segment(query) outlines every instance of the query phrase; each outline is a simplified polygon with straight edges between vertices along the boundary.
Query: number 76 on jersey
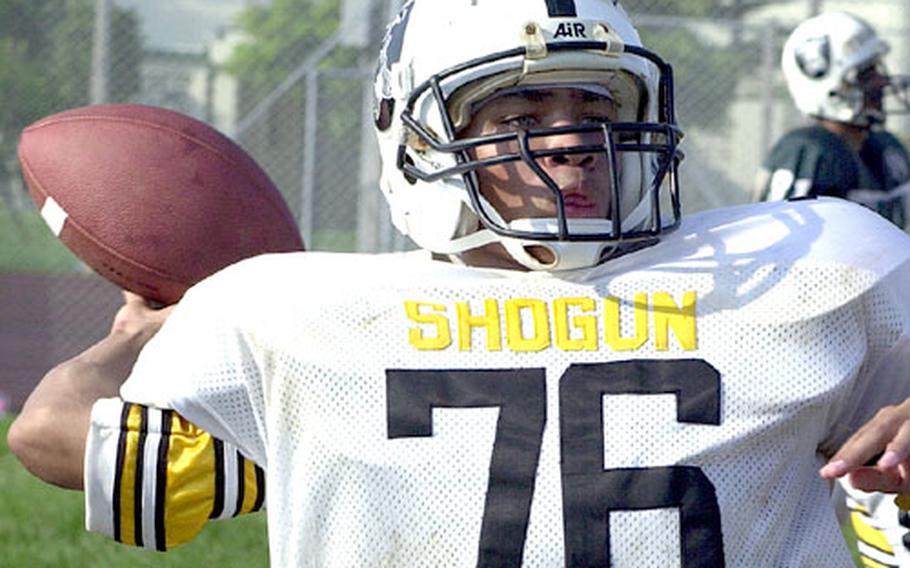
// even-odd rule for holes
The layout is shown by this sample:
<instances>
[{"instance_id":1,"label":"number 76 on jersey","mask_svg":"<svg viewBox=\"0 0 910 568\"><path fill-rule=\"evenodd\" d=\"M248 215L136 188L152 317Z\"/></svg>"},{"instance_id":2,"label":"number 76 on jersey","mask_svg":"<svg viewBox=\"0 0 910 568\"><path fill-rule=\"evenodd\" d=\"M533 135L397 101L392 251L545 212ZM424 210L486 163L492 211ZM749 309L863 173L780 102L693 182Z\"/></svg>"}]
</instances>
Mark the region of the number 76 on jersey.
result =
<instances>
[{"instance_id":1,"label":"number 76 on jersey","mask_svg":"<svg viewBox=\"0 0 910 568\"><path fill-rule=\"evenodd\" d=\"M700 468L691 466L604 469L603 395L615 394L675 394L678 422L719 426L721 421L720 372L699 358L670 360L641 360L571 365L559 379L559 405L560 465L566 566L610 566L610 512L677 508L680 520L680 556L683 568L720 567L725 566L720 511L714 486ZM477 566L521 566L543 435L547 419L545 369L518 369L390 370L386 371L388 439L433 436L432 409L437 408L472 408L495 407L499 410L481 526Z\"/></svg>"}]
</instances>

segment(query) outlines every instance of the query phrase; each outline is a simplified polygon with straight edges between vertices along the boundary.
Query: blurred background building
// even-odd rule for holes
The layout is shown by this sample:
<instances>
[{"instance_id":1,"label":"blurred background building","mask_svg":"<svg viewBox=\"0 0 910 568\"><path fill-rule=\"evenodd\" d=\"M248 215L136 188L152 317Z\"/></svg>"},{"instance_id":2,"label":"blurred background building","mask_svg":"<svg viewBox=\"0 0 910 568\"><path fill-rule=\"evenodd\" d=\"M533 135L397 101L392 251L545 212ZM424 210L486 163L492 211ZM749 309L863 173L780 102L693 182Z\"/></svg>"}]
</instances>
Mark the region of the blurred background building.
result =
<instances>
[{"instance_id":1,"label":"blurred background building","mask_svg":"<svg viewBox=\"0 0 910 568\"><path fill-rule=\"evenodd\" d=\"M377 251L409 248L409 242L395 233L376 185L378 162L371 132L371 82L376 53L384 26L402 0L5 0L0 5L0 194L0 399L17 409L26 391L54 362L74 354L102 336L119 301L117 290L85 269L46 229L22 183L14 150L23 127L51 113L95 102L137 102L167 107L205 120L239 142L260 162L284 194L300 222L308 249L345 251ZM745 203L759 163L778 136L803 120L791 105L779 68L780 49L790 30L802 19L825 10L848 10L868 19L892 45L891 71L907 73L909 65L910 3L902 0L624 0L647 45L674 65L680 121L687 134L681 182L685 212ZM894 121L894 130L903 137L909 123Z\"/></svg>"}]
</instances>

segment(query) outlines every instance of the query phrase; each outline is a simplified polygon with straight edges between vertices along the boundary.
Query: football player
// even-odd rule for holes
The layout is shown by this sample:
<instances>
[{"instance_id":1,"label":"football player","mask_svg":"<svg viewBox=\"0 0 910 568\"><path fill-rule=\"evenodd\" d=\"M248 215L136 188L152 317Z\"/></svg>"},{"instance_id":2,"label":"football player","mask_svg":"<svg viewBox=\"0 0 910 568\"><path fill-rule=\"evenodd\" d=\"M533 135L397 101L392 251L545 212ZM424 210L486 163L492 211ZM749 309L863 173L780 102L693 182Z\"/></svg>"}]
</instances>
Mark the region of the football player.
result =
<instances>
[{"instance_id":1,"label":"football player","mask_svg":"<svg viewBox=\"0 0 910 568\"><path fill-rule=\"evenodd\" d=\"M671 67L643 45L623 9L613 0L448 0L411 0L389 27L381 49L375 87L375 125L383 162L380 184L397 227L422 248L410 253L359 255L312 252L263 256L236 264L191 289L148 343L161 320L133 297L121 313L137 331L133 338L116 336L48 373L10 432L11 447L32 470L50 480L85 488L90 528L169 545L172 530L185 538L215 500L210 480L182 481L192 472L217 470L200 429L255 466L243 480L265 476L271 562L277 566L600 566L767 567L847 566L851 560L829 503L829 485L816 471L881 406L910 396L910 353L904 348L910 325L910 237L863 207L833 199L785 201L680 216L677 176L681 133L675 119ZM87 436L51 476L62 428ZM96 403L79 380L85 377L123 386ZM247 508L248 498L236 482L234 510Z\"/></svg>"},{"instance_id":2,"label":"football player","mask_svg":"<svg viewBox=\"0 0 910 568\"><path fill-rule=\"evenodd\" d=\"M798 25L787 39L782 52L782 69L793 101L802 113L814 121L811 125L796 128L783 136L771 150L756 178L754 198L760 200L774 200L811 195L826 195L849 199L868 206L901 227L908 227L906 204L910 190L910 158L901 142L884 128L887 114L907 112L909 102L907 88L910 84L907 78L889 74L883 60L891 48L866 21L852 14L833 12L812 17Z\"/></svg>"}]
</instances>

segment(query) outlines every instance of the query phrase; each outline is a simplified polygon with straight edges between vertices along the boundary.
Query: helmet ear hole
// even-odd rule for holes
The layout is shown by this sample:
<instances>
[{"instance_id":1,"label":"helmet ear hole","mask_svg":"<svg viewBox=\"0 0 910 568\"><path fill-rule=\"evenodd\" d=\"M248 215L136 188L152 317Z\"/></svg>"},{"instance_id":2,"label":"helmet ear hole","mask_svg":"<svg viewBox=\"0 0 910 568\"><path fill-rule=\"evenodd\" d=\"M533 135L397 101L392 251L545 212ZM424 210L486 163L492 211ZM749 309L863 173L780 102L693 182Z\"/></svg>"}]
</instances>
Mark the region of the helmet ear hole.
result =
<instances>
[{"instance_id":1,"label":"helmet ear hole","mask_svg":"<svg viewBox=\"0 0 910 568\"><path fill-rule=\"evenodd\" d=\"M384 98L380 100L374 113L374 120L377 130L384 132L392 125L392 120L395 103L394 99L388 98Z\"/></svg>"},{"instance_id":2,"label":"helmet ear hole","mask_svg":"<svg viewBox=\"0 0 910 568\"><path fill-rule=\"evenodd\" d=\"M555 263L556 257L553 251L546 247L539 245L527 245L523 247L529 255L544 265L551 265Z\"/></svg>"},{"instance_id":3,"label":"helmet ear hole","mask_svg":"<svg viewBox=\"0 0 910 568\"><path fill-rule=\"evenodd\" d=\"M417 178L410 174L406 171L402 169L402 173L406 181L412 186L417 184ZM403 160L406 164L413 167L415 163L413 159L409 154L405 153Z\"/></svg>"}]
</instances>

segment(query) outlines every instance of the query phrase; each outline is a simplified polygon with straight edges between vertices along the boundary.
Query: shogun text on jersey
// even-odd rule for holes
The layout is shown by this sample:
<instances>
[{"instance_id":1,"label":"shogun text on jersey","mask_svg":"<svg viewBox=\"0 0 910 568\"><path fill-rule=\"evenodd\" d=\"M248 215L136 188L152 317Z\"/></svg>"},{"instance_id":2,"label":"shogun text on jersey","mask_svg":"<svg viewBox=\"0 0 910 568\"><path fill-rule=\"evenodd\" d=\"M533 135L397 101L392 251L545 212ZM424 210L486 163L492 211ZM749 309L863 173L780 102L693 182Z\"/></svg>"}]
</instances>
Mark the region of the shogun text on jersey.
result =
<instances>
[{"instance_id":1,"label":"shogun text on jersey","mask_svg":"<svg viewBox=\"0 0 910 568\"><path fill-rule=\"evenodd\" d=\"M551 348L567 351L596 351L604 348L619 352L637 351L651 341L655 350L664 351L671 349L671 335L682 350L691 351L697 348L696 292L689 291L677 299L665 292L635 294L631 300L610 296L603 298L581 297L561 297L550 300L528 298L484 299L482 305L465 301L448 303L429 301L408 300L404 302L405 316L414 325L408 328L408 342L416 349L422 351L446 350L454 345L458 350L468 352L478 348L493 351L535 352ZM482 330L484 335L474 335L474 330Z\"/></svg>"}]
</instances>

